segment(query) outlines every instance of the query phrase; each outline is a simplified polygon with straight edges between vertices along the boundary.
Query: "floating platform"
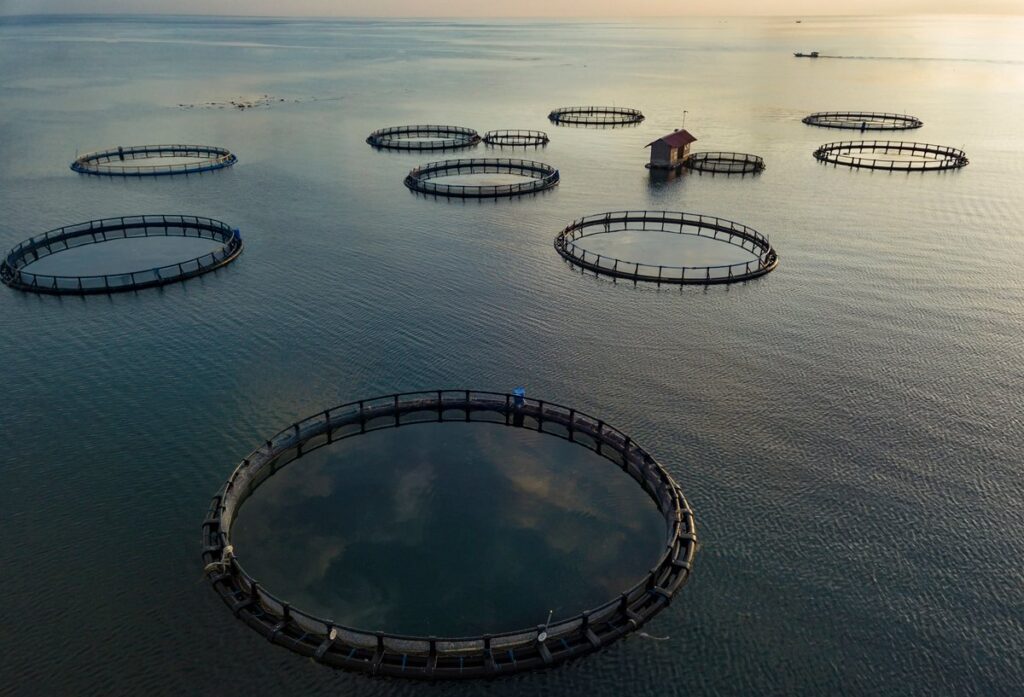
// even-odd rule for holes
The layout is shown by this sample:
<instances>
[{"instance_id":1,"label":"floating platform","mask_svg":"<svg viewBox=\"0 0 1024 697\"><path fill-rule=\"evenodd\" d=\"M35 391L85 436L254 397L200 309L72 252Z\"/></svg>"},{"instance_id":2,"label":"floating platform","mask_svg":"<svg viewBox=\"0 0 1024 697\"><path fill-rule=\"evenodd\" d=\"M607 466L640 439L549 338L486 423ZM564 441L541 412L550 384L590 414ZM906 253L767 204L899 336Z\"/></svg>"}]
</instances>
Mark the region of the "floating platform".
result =
<instances>
[{"instance_id":1,"label":"floating platform","mask_svg":"<svg viewBox=\"0 0 1024 697\"><path fill-rule=\"evenodd\" d=\"M383 128L373 132L367 137L366 142L376 148L383 149L421 151L458 149L476 146L481 140L477 131L466 127L439 125L409 125Z\"/></svg>"},{"instance_id":2,"label":"floating platform","mask_svg":"<svg viewBox=\"0 0 1024 697\"><path fill-rule=\"evenodd\" d=\"M745 153L725 152L699 152L691 154L681 161L681 166L694 171L718 174L738 174L743 175L761 173L765 168L765 161L759 156Z\"/></svg>"},{"instance_id":3,"label":"floating platform","mask_svg":"<svg viewBox=\"0 0 1024 697\"><path fill-rule=\"evenodd\" d=\"M891 131L917 129L923 126L923 121L912 115L878 112L852 111L833 111L831 112L816 112L803 118L802 122L809 125L827 128L866 131Z\"/></svg>"},{"instance_id":4,"label":"floating platform","mask_svg":"<svg viewBox=\"0 0 1024 697\"><path fill-rule=\"evenodd\" d=\"M234 165L237 161L237 157L227 149L214 146L173 144L161 145L119 146L89 153L79 156L69 167L74 171L82 174L120 176L158 176L192 174L221 169ZM200 162L168 164L130 164L137 160L149 160L172 157L181 158L198 158Z\"/></svg>"},{"instance_id":5,"label":"floating platform","mask_svg":"<svg viewBox=\"0 0 1024 697\"><path fill-rule=\"evenodd\" d=\"M43 294L66 295L104 294L137 290L180 282L215 270L235 260L244 249L239 231L220 221L203 217L172 215L145 215L95 220L55 229L26 240L10 251L0 264L0 281L15 289ZM221 243L221 248L202 256L155 268L132 270L116 274L70 276L37 274L25 270L26 266L42 258L74 248L124 239L155 237L187 237L211 239Z\"/></svg>"},{"instance_id":6,"label":"floating platform","mask_svg":"<svg viewBox=\"0 0 1024 697\"><path fill-rule=\"evenodd\" d=\"M610 127L640 124L646 118L640 110L632 108L601 106L575 106L573 107L560 107L552 110L547 118L557 125L568 125L602 127Z\"/></svg>"},{"instance_id":7,"label":"floating platform","mask_svg":"<svg viewBox=\"0 0 1024 697\"><path fill-rule=\"evenodd\" d=\"M578 267L604 276L658 284L703 285L740 282L767 274L778 266L779 258L767 236L742 224L716 217L679 212L657 211L618 211L583 217L572 222L559 233L554 242L555 249L565 260ZM575 242L581 239L596 234L606 234L622 231L644 231L698 236L717 240L740 247L755 256L751 261L725 265L681 266L651 265L589 252Z\"/></svg>"},{"instance_id":8,"label":"floating platform","mask_svg":"<svg viewBox=\"0 0 1024 697\"><path fill-rule=\"evenodd\" d=\"M410 190L430 195L461 198L495 198L516 196L539 192L557 186L560 181L560 172L549 164L529 160L494 158L474 158L433 162L414 168L406 177L404 183ZM478 185L437 184L430 180L440 177L487 173L510 174L528 177L527 181L512 184Z\"/></svg>"},{"instance_id":9,"label":"floating platform","mask_svg":"<svg viewBox=\"0 0 1024 697\"><path fill-rule=\"evenodd\" d=\"M598 650L636 630L666 608L689 579L698 546L693 512L670 473L627 434L575 409L515 394L460 390L441 390L383 396L336 406L283 429L243 459L214 498L202 527L205 576L236 617L275 644L328 666L382 676L427 680L488 678L550 667ZM274 472L315 449L376 430L425 422L474 421L528 429L562 438L598 453L628 474L648 494L665 519L667 533L662 552L650 569L641 572L639 581L604 604L545 625L470 637L423 637L360 630L303 612L263 587L244 570L231 543L231 528L245 500Z\"/></svg>"},{"instance_id":10,"label":"floating platform","mask_svg":"<svg viewBox=\"0 0 1024 697\"><path fill-rule=\"evenodd\" d=\"M920 172L959 169L969 164L969 159L963 150L947 146L913 142L873 140L875 141L849 141L826 143L813 152L814 157L821 162L857 168L891 171ZM883 155L896 155L918 159L899 159Z\"/></svg>"},{"instance_id":11,"label":"floating platform","mask_svg":"<svg viewBox=\"0 0 1024 697\"><path fill-rule=\"evenodd\" d=\"M483 143L497 147L540 147L548 144L550 138L546 132L534 130L493 130L485 133L483 137Z\"/></svg>"}]
</instances>

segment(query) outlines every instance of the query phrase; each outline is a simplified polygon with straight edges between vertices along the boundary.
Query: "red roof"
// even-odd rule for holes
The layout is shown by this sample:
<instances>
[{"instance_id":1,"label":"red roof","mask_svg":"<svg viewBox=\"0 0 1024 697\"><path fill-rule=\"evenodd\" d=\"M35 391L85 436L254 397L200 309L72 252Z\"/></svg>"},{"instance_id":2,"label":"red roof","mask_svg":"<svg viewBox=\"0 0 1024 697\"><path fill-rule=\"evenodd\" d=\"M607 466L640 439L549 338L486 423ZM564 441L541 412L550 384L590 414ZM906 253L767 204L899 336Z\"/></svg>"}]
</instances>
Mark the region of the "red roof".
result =
<instances>
[{"instance_id":1,"label":"red roof","mask_svg":"<svg viewBox=\"0 0 1024 697\"><path fill-rule=\"evenodd\" d=\"M684 129L673 132L650 143L645 147L649 147L658 142L663 142L674 148L682 147L697 140L694 136Z\"/></svg>"}]
</instances>

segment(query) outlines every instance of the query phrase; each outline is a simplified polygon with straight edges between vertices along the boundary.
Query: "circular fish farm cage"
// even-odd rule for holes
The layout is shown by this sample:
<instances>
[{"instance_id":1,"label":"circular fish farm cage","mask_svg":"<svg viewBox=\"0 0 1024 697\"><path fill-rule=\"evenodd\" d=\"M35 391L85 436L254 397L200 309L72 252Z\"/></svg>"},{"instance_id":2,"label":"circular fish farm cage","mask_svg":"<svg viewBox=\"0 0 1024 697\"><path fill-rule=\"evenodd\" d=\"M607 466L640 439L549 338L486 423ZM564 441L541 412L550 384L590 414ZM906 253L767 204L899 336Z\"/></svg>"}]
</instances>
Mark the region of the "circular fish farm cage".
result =
<instances>
[{"instance_id":1,"label":"circular fish farm cage","mask_svg":"<svg viewBox=\"0 0 1024 697\"><path fill-rule=\"evenodd\" d=\"M237 163L237 157L227 149L215 146L197 145L167 144L163 145L121 146L80 155L70 166L72 170L81 174L123 176L158 176L199 173L228 167ZM146 164L146 161L168 158L184 158L197 160L193 162L160 164ZM143 160L142 164L134 163Z\"/></svg>"},{"instance_id":2,"label":"circular fish farm cage","mask_svg":"<svg viewBox=\"0 0 1024 697\"><path fill-rule=\"evenodd\" d=\"M482 140L485 144L497 147L540 147L548 144L549 140L548 134L542 131L530 130L493 130L485 133Z\"/></svg>"},{"instance_id":3,"label":"circular fish farm cage","mask_svg":"<svg viewBox=\"0 0 1024 697\"><path fill-rule=\"evenodd\" d=\"M558 107L549 113L549 120L558 125L597 126L619 126L640 124L645 118L640 110L632 108L600 106Z\"/></svg>"},{"instance_id":4,"label":"circular fish farm cage","mask_svg":"<svg viewBox=\"0 0 1024 697\"><path fill-rule=\"evenodd\" d=\"M803 123L810 125L827 128L866 131L870 130L879 131L890 131L915 129L923 126L923 121L911 115L877 112L836 111L830 112L818 112L810 114L802 119Z\"/></svg>"},{"instance_id":5,"label":"circular fish farm cage","mask_svg":"<svg viewBox=\"0 0 1024 697\"><path fill-rule=\"evenodd\" d=\"M549 164L529 160L513 159L473 158L433 162L414 168L406 177L404 183L412 191L438 196L468 198L486 198L509 197L539 192L557 186L560 180L560 172ZM442 177L480 174L508 174L526 177L525 181L512 184L470 185L437 183L430 180Z\"/></svg>"},{"instance_id":6,"label":"circular fish farm cage","mask_svg":"<svg viewBox=\"0 0 1024 697\"><path fill-rule=\"evenodd\" d=\"M419 151L456 149L476 146L481 140L478 132L472 129L458 126L434 125L410 125L384 128L373 132L367 137L366 142L375 148L396 150Z\"/></svg>"},{"instance_id":7,"label":"circular fish farm cage","mask_svg":"<svg viewBox=\"0 0 1024 697\"><path fill-rule=\"evenodd\" d=\"M554 242L555 248L564 259L577 267L610 277L661 284L683 284L702 285L737 282L752 279L768 273L777 267L779 259L767 236L745 225L717 217L679 212L655 211L618 211L583 217L572 222L559 233ZM575 242L581 239L597 234L611 234L629 231L642 231L696 236L716 240L739 247L749 252L755 257L749 261L722 265L675 266L651 265L589 252Z\"/></svg>"},{"instance_id":8,"label":"circular fish farm cage","mask_svg":"<svg viewBox=\"0 0 1024 697\"><path fill-rule=\"evenodd\" d=\"M913 142L891 141L848 141L828 143L821 146L813 153L815 158L821 162L857 168L892 171L939 171L963 168L970 162L964 150L947 146Z\"/></svg>"},{"instance_id":9,"label":"circular fish farm cage","mask_svg":"<svg viewBox=\"0 0 1024 697\"><path fill-rule=\"evenodd\" d=\"M178 282L210 272L231 262L241 254L243 245L239 231L220 221L202 217L171 215L147 215L96 220L51 230L26 240L10 251L0 264L0 281L13 288L38 293L60 295L78 295L101 294L137 290ZM220 242L221 246L212 252L169 265L114 274L71 276L36 274L24 268L42 258L80 247L119 240L147 237L185 237L209 239Z\"/></svg>"},{"instance_id":10,"label":"circular fish farm cage","mask_svg":"<svg viewBox=\"0 0 1024 697\"><path fill-rule=\"evenodd\" d=\"M275 435L241 461L212 501L203 527L203 559L206 577L236 617L274 643L328 666L377 675L422 679L449 679L493 677L551 666L595 651L638 629L666 607L690 577L697 544L693 513L681 490L667 470L627 434L577 410L517 394L444 390L388 395L337 406L295 423ZM625 471L649 495L664 518L667 532L663 551L638 582L604 604L543 625L478 636L461 637L409 636L346 627L301 611L257 583L241 566L231 541L231 528L242 505L258 486L277 470L317 448L380 429L447 421L474 421L527 429L559 437L594 451Z\"/></svg>"},{"instance_id":11,"label":"circular fish farm cage","mask_svg":"<svg viewBox=\"0 0 1024 697\"><path fill-rule=\"evenodd\" d=\"M752 174L761 172L766 168L763 158L751 154L728 152L698 152L690 155L681 163L689 169L700 172L727 174Z\"/></svg>"}]
</instances>

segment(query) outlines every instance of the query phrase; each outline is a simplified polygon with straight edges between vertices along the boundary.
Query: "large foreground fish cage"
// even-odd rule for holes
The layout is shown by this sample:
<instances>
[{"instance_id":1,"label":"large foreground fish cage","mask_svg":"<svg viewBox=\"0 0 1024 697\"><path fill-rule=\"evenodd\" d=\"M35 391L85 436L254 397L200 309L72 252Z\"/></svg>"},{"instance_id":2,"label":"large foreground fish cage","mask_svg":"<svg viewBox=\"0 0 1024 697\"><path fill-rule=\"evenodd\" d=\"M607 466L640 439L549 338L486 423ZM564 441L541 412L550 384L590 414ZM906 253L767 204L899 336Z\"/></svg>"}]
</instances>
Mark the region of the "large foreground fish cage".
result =
<instances>
[{"instance_id":1,"label":"large foreground fish cage","mask_svg":"<svg viewBox=\"0 0 1024 697\"><path fill-rule=\"evenodd\" d=\"M329 666L378 675L424 679L447 679L491 677L548 667L595 651L638 629L666 607L690 577L698 542L692 510L669 472L628 435L601 420L571 408L514 394L459 390L386 395L337 406L296 423L279 432L243 459L212 501L203 527L203 556L206 577L236 617L274 643ZM471 637L408 636L349 627L305 613L262 586L244 570L232 545L231 528L244 501L274 472L317 448L380 429L443 421L474 421L527 429L566 439L598 453L622 469L646 491L664 517L667 532L663 551L650 569L641 573L639 581L602 605L543 625Z\"/></svg>"},{"instance_id":2,"label":"large foreground fish cage","mask_svg":"<svg viewBox=\"0 0 1024 697\"><path fill-rule=\"evenodd\" d=\"M488 145L499 147L539 147L548 144L550 138L546 132L534 130L509 130L494 130L486 132L483 137L483 142Z\"/></svg>"},{"instance_id":3,"label":"large foreground fish cage","mask_svg":"<svg viewBox=\"0 0 1024 697\"><path fill-rule=\"evenodd\" d=\"M765 161L759 156L745 153L725 152L697 152L686 157L682 164L689 169L703 173L724 174L753 174L761 172L765 169Z\"/></svg>"},{"instance_id":4,"label":"large foreground fish cage","mask_svg":"<svg viewBox=\"0 0 1024 697\"><path fill-rule=\"evenodd\" d=\"M661 284L714 284L744 281L764 275L777 267L779 259L767 236L743 224L712 216L666 211L619 211L587 216L573 221L558 234L554 242L555 248L562 257L577 267L610 277ZM646 264L591 252L585 249L578 241L596 235L636 231L698 236L737 246L753 255L750 261L724 265L670 266Z\"/></svg>"},{"instance_id":5,"label":"large foreground fish cage","mask_svg":"<svg viewBox=\"0 0 1024 697\"><path fill-rule=\"evenodd\" d=\"M199 173L229 167L237 162L237 157L225 148L205 145L161 144L162 145L119 146L78 156L70 166L73 171L83 174L121 176L155 176ZM188 158L196 161L191 162L159 164L151 161L163 158Z\"/></svg>"},{"instance_id":6,"label":"large foreground fish cage","mask_svg":"<svg viewBox=\"0 0 1024 697\"><path fill-rule=\"evenodd\" d=\"M430 195L465 198L488 198L509 197L539 192L557 186L560 180L560 172L549 164L529 160L497 158L473 158L433 162L415 168L406 176L404 183L411 190ZM484 174L509 174L524 177L523 181L506 184L483 184L479 185L436 183L433 179L444 177Z\"/></svg>"},{"instance_id":7,"label":"large foreground fish cage","mask_svg":"<svg viewBox=\"0 0 1024 697\"><path fill-rule=\"evenodd\" d=\"M445 150L471 147L477 145L481 139L477 131L465 127L441 125L409 125L383 128L373 132L365 141L376 148L386 149L419 151L434 150Z\"/></svg>"},{"instance_id":8,"label":"large foreground fish cage","mask_svg":"<svg viewBox=\"0 0 1024 697\"><path fill-rule=\"evenodd\" d=\"M867 131L890 131L915 129L923 126L923 122L918 118L910 115L881 112L847 111L827 111L813 113L803 118L801 122L810 125L828 128Z\"/></svg>"},{"instance_id":9,"label":"large foreground fish cage","mask_svg":"<svg viewBox=\"0 0 1024 697\"><path fill-rule=\"evenodd\" d=\"M645 117L639 109L609 106L575 106L573 107L560 107L552 110L549 114L549 120L558 125L601 126L615 126L639 124Z\"/></svg>"},{"instance_id":10,"label":"large foreground fish cage","mask_svg":"<svg viewBox=\"0 0 1024 697\"><path fill-rule=\"evenodd\" d=\"M821 162L858 168L892 171L937 171L964 168L970 161L963 150L947 146L913 142L873 140L875 141L848 141L828 143L821 146L813 153L815 158Z\"/></svg>"},{"instance_id":11,"label":"large foreground fish cage","mask_svg":"<svg viewBox=\"0 0 1024 697\"><path fill-rule=\"evenodd\" d=\"M94 220L48 231L24 241L10 251L0 264L0 281L12 288L39 293L62 295L87 295L129 291L170 284L207 273L228 264L241 254L243 246L239 231L220 221L203 217L172 215L146 215ZM75 248L119 240L147 237L187 237L211 239L222 245L208 254L155 268L130 270L122 273L94 275L50 275L29 272L25 267L45 257Z\"/></svg>"}]
</instances>

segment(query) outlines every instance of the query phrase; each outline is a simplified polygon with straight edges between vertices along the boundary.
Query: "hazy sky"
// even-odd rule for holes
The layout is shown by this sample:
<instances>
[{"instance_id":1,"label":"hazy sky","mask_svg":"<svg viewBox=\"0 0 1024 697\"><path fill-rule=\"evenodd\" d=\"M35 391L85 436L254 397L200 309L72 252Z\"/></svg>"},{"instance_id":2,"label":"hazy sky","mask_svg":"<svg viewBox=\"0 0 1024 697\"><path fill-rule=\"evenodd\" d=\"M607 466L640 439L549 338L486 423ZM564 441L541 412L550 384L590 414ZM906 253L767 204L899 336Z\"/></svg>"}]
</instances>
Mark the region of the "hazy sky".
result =
<instances>
[{"instance_id":1,"label":"hazy sky","mask_svg":"<svg viewBox=\"0 0 1024 697\"><path fill-rule=\"evenodd\" d=\"M499 17L624 17L702 15L782 15L964 13L1024 14L1024 0L856 0L844 2L832 0L502 0L240 0L0 0L0 14L67 13L144 13L296 16Z\"/></svg>"}]
</instances>

